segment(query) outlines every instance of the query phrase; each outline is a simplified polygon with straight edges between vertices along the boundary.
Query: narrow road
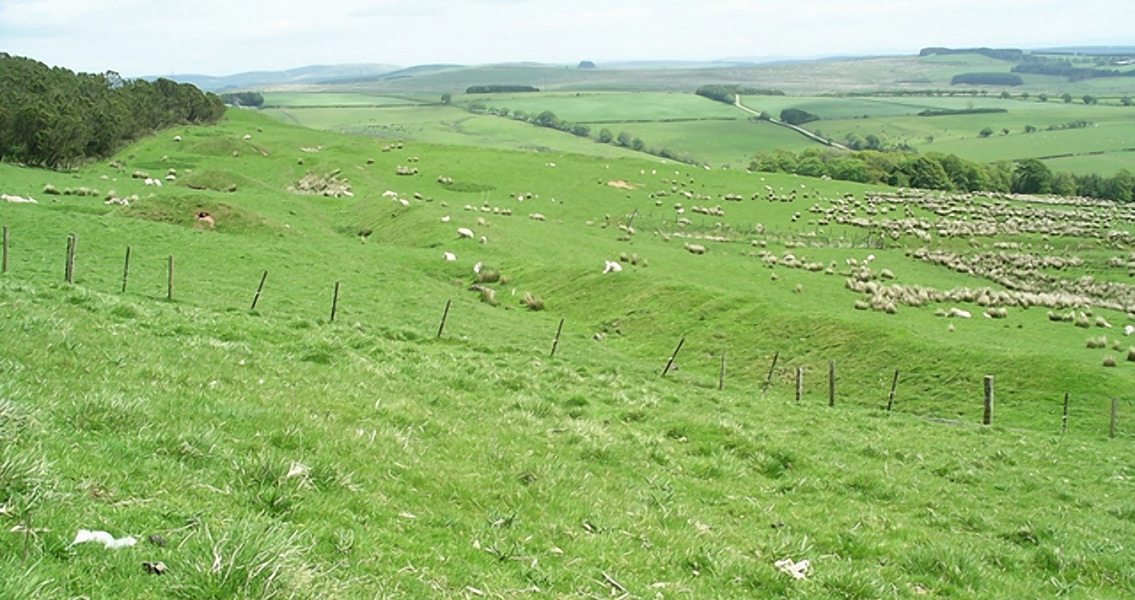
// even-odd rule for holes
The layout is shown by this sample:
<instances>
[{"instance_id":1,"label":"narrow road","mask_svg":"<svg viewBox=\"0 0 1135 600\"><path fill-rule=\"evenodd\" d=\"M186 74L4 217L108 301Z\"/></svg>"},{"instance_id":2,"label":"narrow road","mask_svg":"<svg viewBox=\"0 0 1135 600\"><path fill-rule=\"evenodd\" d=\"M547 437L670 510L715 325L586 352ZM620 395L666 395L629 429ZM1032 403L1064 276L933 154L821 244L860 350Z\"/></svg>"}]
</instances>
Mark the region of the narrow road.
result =
<instances>
[{"instance_id":1,"label":"narrow road","mask_svg":"<svg viewBox=\"0 0 1135 600\"><path fill-rule=\"evenodd\" d=\"M821 144L843 150L850 150L849 148L841 144L827 140L799 126L793 125L770 116L767 121L773 124L788 128L801 134ZM738 93L735 97L735 106L744 111L759 117L761 113L748 107L744 106L741 102L741 97Z\"/></svg>"}]
</instances>

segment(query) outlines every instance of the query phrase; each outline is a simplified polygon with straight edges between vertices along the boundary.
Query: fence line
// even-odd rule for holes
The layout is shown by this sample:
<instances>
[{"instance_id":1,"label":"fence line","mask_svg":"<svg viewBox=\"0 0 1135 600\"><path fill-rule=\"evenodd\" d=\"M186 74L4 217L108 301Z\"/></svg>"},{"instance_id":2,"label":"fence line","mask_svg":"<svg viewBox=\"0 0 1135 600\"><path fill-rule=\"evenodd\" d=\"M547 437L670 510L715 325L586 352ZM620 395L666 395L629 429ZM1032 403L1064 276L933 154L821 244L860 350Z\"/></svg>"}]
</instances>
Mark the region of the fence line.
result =
<instances>
[{"instance_id":1,"label":"fence line","mask_svg":"<svg viewBox=\"0 0 1135 600\"><path fill-rule=\"evenodd\" d=\"M983 400L982 425L992 425L994 397L993 375L982 378ZM78 235L68 234L65 265L65 281L72 285L75 277L75 261ZM1119 397L1112 397L1109 408L1108 437L1115 438L1118 426ZM776 351L761 389L762 401L773 382L781 352ZM173 254L168 256L167 301L174 301L175 264ZM828 360L829 377L828 382L828 407L835 407L835 360ZM795 366L795 399L802 402L804 394L803 378L804 366ZM1065 392L1060 420L1060 432L1067 432L1069 419L1069 394ZM132 248L127 246L124 260L121 292L125 293L127 289ZM669 373L686 340L684 335L679 341L662 372L662 378ZM724 389L728 348L721 349L718 390ZM3 230L3 272L7 274L10 236L9 228L5 226ZM335 281L329 324L334 323L338 309L340 281ZM885 411L891 411L894 403L899 373L896 368L891 384ZM264 270L250 309L254 310L263 291L268 271ZM446 303L437 335L438 339L442 336L452 304L451 298ZM550 356L554 356L558 348L565 320L561 317L555 336ZM1051 390L1030 389L1015 387L1009 393L1018 394L1023 392L1040 395L1049 394Z\"/></svg>"}]
</instances>

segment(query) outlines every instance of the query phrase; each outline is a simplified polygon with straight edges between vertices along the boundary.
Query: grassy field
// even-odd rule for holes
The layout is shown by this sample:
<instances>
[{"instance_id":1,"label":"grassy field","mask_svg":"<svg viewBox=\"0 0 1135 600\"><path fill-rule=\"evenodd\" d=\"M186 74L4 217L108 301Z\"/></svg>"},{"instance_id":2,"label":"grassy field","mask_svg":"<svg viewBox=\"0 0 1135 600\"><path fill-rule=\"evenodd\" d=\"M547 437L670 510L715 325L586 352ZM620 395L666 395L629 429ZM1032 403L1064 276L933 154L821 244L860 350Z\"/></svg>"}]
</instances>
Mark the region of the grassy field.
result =
<instances>
[{"instance_id":1,"label":"grassy field","mask_svg":"<svg viewBox=\"0 0 1135 600\"><path fill-rule=\"evenodd\" d=\"M671 119L739 119L745 116L734 107L689 93L621 92L576 92L552 93L502 94L465 94L453 97L455 103L466 105L476 102L495 108L507 108L513 111L520 110L535 115L547 110L568 121L592 124L601 124L612 121L657 121Z\"/></svg>"},{"instance_id":2,"label":"grassy field","mask_svg":"<svg viewBox=\"0 0 1135 600\"><path fill-rule=\"evenodd\" d=\"M955 154L976 161L1018 160L1026 158L1074 155L1084 160L1051 163L1052 168L1068 168L1077 173L1097 172L1109 177L1121 168L1135 169L1135 156L1124 153L1135 137L1135 108L1115 106L1066 104L1058 100L1045 102L980 98L901 98L775 97L746 97L744 105L776 115L785 108L800 108L820 116L821 120L807 123L807 129L841 142L849 135L874 135L893 144L907 144L922 152L936 151ZM965 110L972 108L1006 109L1006 113L971 114L951 116L919 117L916 113L929 109ZM1088 121L1089 127L1059 129L1074 121ZM980 133L987 126L995 133L983 138ZM1027 126L1037 129L1032 133L1024 133Z\"/></svg>"},{"instance_id":3,"label":"grassy field","mask_svg":"<svg viewBox=\"0 0 1135 600\"><path fill-rule=\"evenodd\" d=\"M603 156L626 156L626 151L517 122L461 112L476 102L487 108L523 111L532 117L547 110L568 121L589 124L594 138L605 127L615 134L625 131L644 140L649 148L666 149L700 163L745 167L755 152L782 149L797 152L820 145L792 131L746 122L747 112L691 94L643 92L626 93L604 92L456 95L453 106L405 106L413 102L429 102L428 95L385 97L367 95L289 92L277 95L269 92L267 114L306 127L431 142L511 149L566 151ZM785 108L799 108L822 117L806 127L840 143L852 134L862 137L874 135L893 145L906 144L922 152L947 152L978 161L1017 160L1034 157L1060 157L1050 166L1070 169L1077 173L1098 172L1109 177L1122 168L1135 171L1135 155L1126 152L1135 136L1135 108L1115 106L1014 99L950 97L747 96L745 106L777 116ZM1005 109L1006 113L919 117L921 110L961 110L970 109ZM1048 130L1077 121L1088 121L1088 128ZM985 139L978 134L987 126L996 133ZM1039 130L1025 135L1026 126Z\"/></svg>"},{"instance_id":4,"label":"grassy field","mask_svg":"<svg viewBox=\"0 0 1135 600\"><path fill-rule=\"evenodd\" d=\"M612 596L726 598L1127 598L1135 592L1132 428L1135 362L1127 362L1126 312L1100 306L1128 296L1130 237L1106 235L1135 226L1127 208L977 200L937 207L937 194L887 200L866 186L785 176L698 169L645 157L519 152L411 142L385 153L390 141L301 128L248 111L233 111L216 127L168 130L120 152L121 171L102 161L70 174L0 165L2 192L38 198L38 204L0 203L0 223L11 232L9 272L0 279L0 522L0 598L584 598ZM1080 291L1085 276L1118 283L1103 298L1076 306L1115 327L1053 322L1042 307L1010 307L1006 318L985 319L978 301L856 311L848 259L870 262L870 283L1007 290L996 280L917 259L920 246L973 258L998 254L1073 259L1067 267L1017 268L1014 276ZM1092 224L1061 236L1018 228L989 235L942 235L938 229L1020 221L1025 222ZM336 198L288 193L301 177L336 171L354 195ZM113 550L71 541L80 528L139 537L138 546ZM980 426L984 375L997 381L993 426ZM78 238L75 284L62 283L65 237ZM928 243L894 223L908 212L931 225ZM806 579L795 580L773 564L787 558L812 561ZM159 176L172 167L178 177L155 189L130 176L135 169ZM96 197L42 194L48 185L100 189ZM102 203L110 189L140 198L124 208ZM828 408L828 361L836 361L837 405ZM1119 397L1118 436L1108 439L1110 398ZM166 300L168 256L177 257L174 300ZM973 320L935 317L936 307L970 310ZM787 267L786 252L822 266L819 271ZM883 411L895 368L901 370L893 411ZM1071 393L1069 431L1060 434L1061 398ZM215 215L215 231L194 226L199 209ZM128 292L121 294L123 254L132 250ZM477 262L490 292L469 292ZM248 308L264 270L269 274L256 311ZM676 370L658 376L681 338ZM796 368L803 369L804 398L794 400ZM146 574L143 561L168 565L163 576ZM565 322L555 357L548 356L560 318ZM527 310L525 292L541 298L543 311ZM1084 339L1103 335L1108 347L1087 348ZM619 262L622 272L602 275L605 260ZM767 393L761 391L774 355L778 358ZM336 281L340 285L336 318L329 318ZM397 166L414 166L419 174L398 177ZM693 208L721 206L712 217Z\"/></svg>"},{"instance_id":5,"label":"grassy field","mask_svg":"<svg viewBox=\"0 0 1135 600\"><path fill-rule=\"evenodd\" d=\"M508 119L485 115L474 115L454 106L420 106L422 107L293 108L265 109L265 114L289 123L312 128L431 143L458 144L476 147L497 148L542 152L572 152L597 156L627 156L638 154L629 150Z\"/></svg>"},{"instance_id":6,"label":"grassy field","mask_svg":"<svg viewBox=\"0 0 1135 600\"><path fill-rule=\"evenodd\" d=\"M350 106L366 107L375 106L400 106L419 103L416 99L408 97L383 96L349 93L325 92L288 92L274 91L264 93L265 107L274 108L307 107Z\"/></svg>"}]
</instances>

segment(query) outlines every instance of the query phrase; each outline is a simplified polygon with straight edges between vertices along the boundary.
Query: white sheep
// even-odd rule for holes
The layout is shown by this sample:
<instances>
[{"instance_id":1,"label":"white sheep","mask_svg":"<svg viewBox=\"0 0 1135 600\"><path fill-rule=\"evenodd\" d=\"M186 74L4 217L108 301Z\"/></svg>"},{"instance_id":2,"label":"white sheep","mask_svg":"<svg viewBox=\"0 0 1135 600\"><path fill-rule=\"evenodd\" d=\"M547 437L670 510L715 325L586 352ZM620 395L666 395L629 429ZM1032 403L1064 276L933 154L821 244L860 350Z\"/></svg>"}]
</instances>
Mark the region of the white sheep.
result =
<instances>
[{"instance_id":1,"label":"white sheep","mask_svg":"<svg viewBox=\"0 0 1135 600\"><path fill-rule=\"evenodd\" d=\"M0 194L0 198L7 202L12 203L28 203L35 204L38 202L30 197L25 198L16 195Z\"/></svg>"},{"instance_id":2,"label":"white sheep","mask_svg":"<svg viewBox=\"0 0 1135 600\"><path fill-rule=\"evenodd\" d=\"M467 228L462 227L457 229L457 232L460 238L467 238L471 239L475 237L473 231Z\"/></svg>"},{"instance_id":3,"label":"white sheep","mask_svg":"<svg viewBox=\"0 0 1135 600\"><path fill-rule=\"evenodd\" d=\"M483 262L482 261L478 261L473 267L473 271L475 274L479 274L483 266Z\"/></svg>"},{"instance_id":4,"label":"white sheep","mask_svg":"<svg viewBox=\"0 0 1135 600\"><path fill-rule=\"evenodd\" d=\"M479 243L483 245L487 244L487 236L483 235L479 238Z\"/></svg>"},{"instance_id":5,"label":"white sheep","mask_svg":"<svg viewBox=\"0 0 1135 600\"><path fill-rule=\"evenodd\" d=\"M1130 325L1126 325L1124 329L1124 335L1127 336L1131 336L1134 332L1135 334L1135 326Z\"/></svg>"},{"instance_id":6,"label":"white sheep","mask_svg":"<svg viewBox=\"0 0 1135 600\"><path fill-rule=\"evenodd\" d=\"M954 307L947 313L947 317L952 317L965 318L967 319L972 317L971 313L967 311Z\"/></svg>"},{"instance_id":7,"label":"white sheep","mask_svg":"<svg viewBox=\"0 0 1135 600\"><path fill-rule=\"evenodd\" d=\"M381 194L385 197L397 197L397 193L393 191L389 190L388 190Z\"/></svg>"},{"instance_id":8,"label":"white sheep","mask_svg":"<svg viewBox=\"0 0 1135 600\"><path fill-rule=\"evenodd\" d=\"M450 262L454 262L458 259L457 258L455 254L451 252L445 252L444 251L443 256L445 260Z\"/></svg>"},{"instance_id":9,"label":"white sheep","mask_svg":"<svg viewBox=\"0 0 1135 600\"><path fill-rule=\"evenodd\" d=\"M613 273L617 273L622 271L622 266L616 261L611 261L605 260L605 268L602 274Z\"/></svg>"},{"instance_id":10,"label":"white sheep","mask_svg":"<svg viewBox=\"0 0 1135 600\"><path fill-rule=\"evenodd\" d=\"M446 223L448 223L450 220L450 216L446 215L441 218L441 222Z\"/></svg>"}]
</instances>

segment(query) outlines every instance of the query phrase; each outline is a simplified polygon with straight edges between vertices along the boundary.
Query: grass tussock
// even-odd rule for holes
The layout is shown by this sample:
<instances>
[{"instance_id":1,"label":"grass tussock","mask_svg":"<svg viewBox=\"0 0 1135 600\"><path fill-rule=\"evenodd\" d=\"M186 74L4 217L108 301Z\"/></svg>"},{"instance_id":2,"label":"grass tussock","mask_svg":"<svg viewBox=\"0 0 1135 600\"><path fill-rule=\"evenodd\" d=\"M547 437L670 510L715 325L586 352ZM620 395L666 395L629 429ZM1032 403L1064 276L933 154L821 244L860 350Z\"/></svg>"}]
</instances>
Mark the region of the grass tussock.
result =
<instances>
[{"instance_id":1,"label":"grass tussock","mask_svg":"<svg viewBox=\"0 0 1135 600\"><path fill-rule=\"evenodd\" d=\"M482 268L476 277L476 282L481 284L500 283L502 280L502 274L498 269L490 267L482 267Z\"/></svg>"},{"instance_id":2,"label":"grass tussock","mask_svg":"<svg viewBox=\"0 0 1135 600\"><path fill-rule=\"evenodd\" d=\"M545 306L543 298L534 295L526 291L521 301L521 304L530 310L535 311L540 311L544 310Z\"/></svg>"},{"instance_id":3,"label":"grass tussock","mask_svg":"<svg viewBox=\"0 0 1135 600\"><path fill-rule=\"evenodd\" d=\"M316 597L315 572L301 560L302 548L299 534L286 531L284 527L277 525L267 525L248 519L224 525L220 532L207 525L191 533L176 561L171 564L171 572L176 580L170 589L173 597L188 600L197 600L203 598L244 598L260 600L286 600Z\"/></svg>"}]
</instances>

